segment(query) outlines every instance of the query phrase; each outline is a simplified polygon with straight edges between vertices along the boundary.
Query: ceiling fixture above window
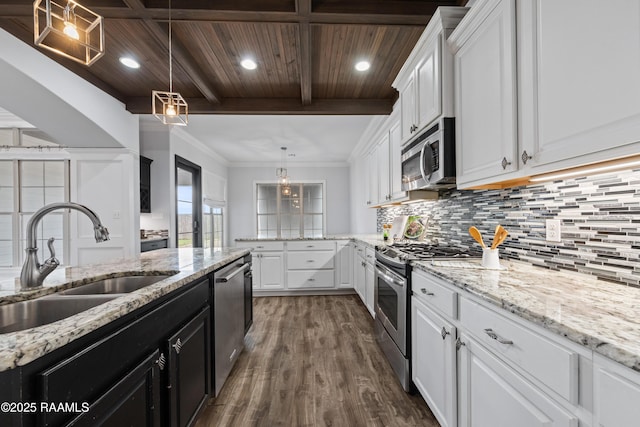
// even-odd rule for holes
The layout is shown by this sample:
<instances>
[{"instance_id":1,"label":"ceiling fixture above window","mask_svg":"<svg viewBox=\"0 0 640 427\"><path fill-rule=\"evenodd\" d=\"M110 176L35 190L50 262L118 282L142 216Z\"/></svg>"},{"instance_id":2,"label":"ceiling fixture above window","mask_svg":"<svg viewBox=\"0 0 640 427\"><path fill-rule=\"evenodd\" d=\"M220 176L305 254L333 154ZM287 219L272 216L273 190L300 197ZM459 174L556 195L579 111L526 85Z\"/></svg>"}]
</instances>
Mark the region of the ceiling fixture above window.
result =
<instances>
[{"instance_id":1,"label":"ceiling fixture above window","mask_svg":"<svg viewBox=\"0 0 640 427\"><path fill-rule=\"evenodd\" d=\"M370 68L370 63L367 61L361 61L357 63L356 62L355 68L356 70L361 72L366 71Z\"/></svg>"},{"instance_id":2,"label":"ceiling fixture above window","mask_svg":"<svg viewBox=\"0 0 640 427\"><path fill-rule=\"evenodd\" d=\"M35 45L52 51L62 56L85 65L90 66L104 54L104 18L72 0L58 3L51 0L35 0L34 5L34 41Z\"/></svg>"},{"instance_id":3,"label":"ceiling fixture above window","mask_svg":"<svg viewBox=\"0 0 640 427\"><path fill-rule=\"evenodd\" d=\"M279 179L277 180L280 185L282 190L282 194L287 196L291 194L290 182L286 166L286 153L287 147L281 147L281 163L280 168L276 168L276 175Z\"/></svg>"},{"instance_id":4,"label":"ceiling fixture above window","mask_svg":"<svg viewBox=\"0 0 640 427\"><path fill-rule=\"evenodd\" d=\"M177 92L173 92L172 71L172 31L171 8L171 0L169 0L169 88L169 92L156 91L152 91L152 112L154 116L160 120L163 124L170 125L186 126L188 123L188 105L184 98Z\"/></svg>"}]
</instances>

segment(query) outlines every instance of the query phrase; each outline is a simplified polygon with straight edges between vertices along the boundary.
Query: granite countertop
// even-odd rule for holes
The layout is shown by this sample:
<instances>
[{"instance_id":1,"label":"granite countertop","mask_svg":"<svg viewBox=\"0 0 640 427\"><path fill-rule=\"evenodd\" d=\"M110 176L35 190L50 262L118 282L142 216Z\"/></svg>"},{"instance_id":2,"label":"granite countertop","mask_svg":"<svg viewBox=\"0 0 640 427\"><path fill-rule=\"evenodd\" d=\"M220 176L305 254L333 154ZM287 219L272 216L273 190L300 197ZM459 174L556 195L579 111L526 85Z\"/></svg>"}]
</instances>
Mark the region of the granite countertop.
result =
<instances>
[{"instance_id":1,"label":"granite countertop","mask_svg":"<svg viewBox=\"0 0 640 427\"><path fill-rule=\"evenodd\" d=\"M263 242L268 241L301 241L324 240L352 240L359 241L373 247L387 244L391 241L384 241L380 234L343 234L341 235L330 235L322 237L312 238L266 238L250 237L236 238L235 242L248 242L259 241Z\"/></svg>"},{"instance_id":2,"label":"granite countertop","mask_svg":"<svg viewBox=\"0 0 640 427\"><path fill-rule=\"evenodd\" d=\"M155 236L153 237L140 238L141 243L146 242L158 241L163 240L168 240L168 237Z\"/></svg>"},{"instance_id":3,"label":"granite countertop","mask_svg":"<svg viewBox=\"0 0 640 427\"><path fill-rule=\"evenodd\" d=\"M116 261L80 267L59 268L46 278L44 286L33 291L19 292L19 279L0 281L0 305L34 298L101 279L125 276L133 274L140 275L172 274L172 276L136 291L132 292L60 321L21 331L0 334L0 371L24 365L98 328L211 272L248 253L249 249L229 248L214 252L198 248L194 249L162 249L141 254L139 258L123 259Z\"/></svg>"},{"instance_id":4,"label":"granite countertop","mask_svg":"<svg viewBox=\"0 0 640 427\"><path fill-rule=\"evenodd\" d=\"M500 260L504 270L444 267L427 261L413 263L414 267L439 277L463 290L588 348L636 371L640 371L640 289L599 280L590 275L565 271L555 271L533 266L523 262ZM463 262L468 263L480 265L478 260Z\"/></svg>"}]
</instances>

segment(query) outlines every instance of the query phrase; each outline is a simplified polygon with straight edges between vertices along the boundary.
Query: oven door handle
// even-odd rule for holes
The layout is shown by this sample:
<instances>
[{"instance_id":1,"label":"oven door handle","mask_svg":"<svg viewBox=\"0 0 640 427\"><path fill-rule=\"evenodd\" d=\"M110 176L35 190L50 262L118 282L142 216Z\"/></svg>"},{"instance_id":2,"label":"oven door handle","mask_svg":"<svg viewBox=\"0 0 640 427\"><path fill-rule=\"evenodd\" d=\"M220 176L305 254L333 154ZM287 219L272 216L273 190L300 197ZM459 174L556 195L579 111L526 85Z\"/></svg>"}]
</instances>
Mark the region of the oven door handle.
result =
<instances>
[{"instance_id":1,"label":"oven door handle","mask_svg":"<svg viewBox=\"0 0 640 427\"><path fill-rule=\"evenodd\" d=\"M405 287L405 281L403 280L400 281L394 277L390 275L383 270L377 265L376 266L376 271L379 276L383 278L387 282L398 287L403 288Z\"/></svg>"},{"instance_id":2,"label":"oven door handle","mask_svg":"<svg viewBox=\"0 0 640 427\"><path fill-rule=\"evenodd\" d=\"M376 251L376 258L380 259L381 260L390 265L401 268L403 268L407 265L404 262L398 261L386 255L379 251Z\"/></svg>"}]
</instances>

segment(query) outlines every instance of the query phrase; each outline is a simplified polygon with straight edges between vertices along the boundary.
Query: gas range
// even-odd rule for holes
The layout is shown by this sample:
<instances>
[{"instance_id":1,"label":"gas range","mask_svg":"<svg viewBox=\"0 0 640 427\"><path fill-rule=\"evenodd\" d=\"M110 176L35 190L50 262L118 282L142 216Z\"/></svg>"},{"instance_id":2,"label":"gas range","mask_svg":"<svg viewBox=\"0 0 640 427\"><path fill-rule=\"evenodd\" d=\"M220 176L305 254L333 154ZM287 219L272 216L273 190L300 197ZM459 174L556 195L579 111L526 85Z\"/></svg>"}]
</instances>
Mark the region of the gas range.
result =
<instances>
[{"instance_id":1,"label":"gas range","mask_svg":"<svg viewBox=\"0 0 640 427\"><path fill-rule=\"evenodd\" d=\"M442 245L437 245L421 242L396 242L391 245L377 248L377 253L382 254L385 259L397 262L407 263L411 261L435 259L466 258L471 258L480 257L481 253L474 251L468 249Z\"/></svg>"}]
</instances>

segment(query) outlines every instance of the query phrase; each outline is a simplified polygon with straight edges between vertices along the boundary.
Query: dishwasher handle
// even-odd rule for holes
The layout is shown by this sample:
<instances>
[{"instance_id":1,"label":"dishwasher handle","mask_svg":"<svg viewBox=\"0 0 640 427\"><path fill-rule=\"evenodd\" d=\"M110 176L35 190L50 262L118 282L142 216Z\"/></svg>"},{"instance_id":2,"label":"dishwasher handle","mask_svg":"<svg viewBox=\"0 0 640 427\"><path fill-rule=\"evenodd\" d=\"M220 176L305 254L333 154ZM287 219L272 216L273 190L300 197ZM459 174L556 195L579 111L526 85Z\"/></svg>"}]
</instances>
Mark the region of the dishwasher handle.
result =
<instances>
[{"instance_id":1,"label":"dishwasher handle","mask_svg":"<svg viewBox=\"0 0 640 427\"><path fill-rule=\"evenodd\" d=\"M230 274L224 277L216 278L215 282L218 283L224 283L229 282L232 278L241 273L243 273L248 269L250 268L250 264L246 263L242 265L237 269Z\"/></svg>"}]
</instances>

